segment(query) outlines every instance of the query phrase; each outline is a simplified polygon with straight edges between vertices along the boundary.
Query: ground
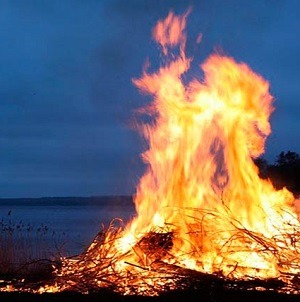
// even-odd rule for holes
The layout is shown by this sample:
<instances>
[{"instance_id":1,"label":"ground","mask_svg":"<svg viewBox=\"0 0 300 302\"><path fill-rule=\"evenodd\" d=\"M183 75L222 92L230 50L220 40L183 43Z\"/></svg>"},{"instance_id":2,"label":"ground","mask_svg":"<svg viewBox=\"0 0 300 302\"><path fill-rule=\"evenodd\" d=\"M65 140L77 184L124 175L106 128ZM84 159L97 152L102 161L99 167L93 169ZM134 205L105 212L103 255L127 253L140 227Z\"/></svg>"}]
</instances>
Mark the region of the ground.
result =
<instances>
[{"instance_id":1,"label":"ground","mask_svg":"<svg viewBox=\"0 0 300 302\"><path fill-rule=\"evenodd\" d=\"M199 297L202 302L252 302L300 302L300 295L294 295L282 294L272 291L259 291L237 290L225 290L222 288L207 288L207 290L195 291L177 291L171 292L155 297L133 296L121 296L110 292L102 291L95 293L83 294L68 292L53 294L38 294L20 293L16 292L12 293L0 293L0 301L3 302L56 302L91 302L95 301L108 302L162 302L179 301L199 302Z\"/></svg>"}]
</instances>

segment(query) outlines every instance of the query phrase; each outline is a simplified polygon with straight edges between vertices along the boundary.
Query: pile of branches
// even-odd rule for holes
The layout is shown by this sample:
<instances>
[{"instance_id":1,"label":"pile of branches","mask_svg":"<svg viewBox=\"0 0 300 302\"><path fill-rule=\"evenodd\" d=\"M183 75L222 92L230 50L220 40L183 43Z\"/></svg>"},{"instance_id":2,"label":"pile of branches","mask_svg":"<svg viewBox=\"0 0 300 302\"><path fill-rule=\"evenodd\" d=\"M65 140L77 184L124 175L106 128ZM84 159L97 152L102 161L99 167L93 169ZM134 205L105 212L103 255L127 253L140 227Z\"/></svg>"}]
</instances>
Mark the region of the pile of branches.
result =
<instances>
[{"instance_id":1,"label":"pile of branches","mask_svg":"<svg viewBox=\"0 0 300 302\"><path fill-rule=\"evenodd\" d=\"M145 234L141 234L135 245L125 252L119 251L116 247L116 242L123 237L125 227L118 220L114 220L109 227L99 232L88 249L81 254L70 258L62 258L60 262L54 263L52 278L44 282L35 282L35 284L25 284L18 286L19 290L38 292L52 292L73 291L83 293L92 293L104 290L125 295L133 295L154 296L176 291L222 291L251 290L256 291L265 290L288 293L300 294L300 230L298 226L289 226L289 232L283 233L278 232L271 238L263 236L263 234L249 230L231 217L226 215L232 228L230 238L226 238L218 252L218 259L214 265L212 273L201 272L185 268L181 265L180 260L172 254L174 240L180 240L176 227L167 225L163 228L153 230ZM267 258L271 255L276 261L277 265L280 269L280 276L272 279L260 279L253 275L238 275L243 271L243 267L237 263L232 262L233 254L239 252L254 252ZM210 224L205 219L209 218L212 223L217 224L219 218L224 224L224 217L220 218L218 214L211 212L205 212L201 218L192 217L194 223L190 225L191 236L195 236L200 243L204 236L214 244L214 240L219 241L222 235L214 231L209 234ZM202 250L200 244L191 251L191 258L195 259L198 254L200 264ZM224 265L231 266L230 272L223 270ZM125 266L120 270L120 264ZM130 263L128 259L135 259Z\"/></svg>"},{"instance_id":2,"label":"pile of branches","mask_svg":"<svg viewBox=\"0 0 300 302\"><path fill-rule=\"evenodd\" d=\"M107 230L103 230L99 232L88 249L83 253L75 257L63 259L61 265L56 268L56 272L55 284L59 290L68 290L82 292L94 292L104 288L107 290L122 294L139 295L156 295L163 291L168 291L180 287L180 281L183 277L179 270L179 267L172 267L160 261L172 247L172 232L160 233L151 232L142 237L134 247L122 255L116 250L114 245L117 240L122 238L123 226L115 226L115 219ZM122 262L123 258L127 269L121 272L117 270L118 263ZM133 263L125 262L129 254L133 254L138 260Z\"/></svg>"},{"instance_id":3,"label":"pile of branches","mask_svg":"<svg viewBox=\"0 0 300 302\"><path fill-rule=\"evenodd\" d=\"M231 272L225 274L218 261L212 274L184 268L178 262L171 253L176 232L167 227L163 230L154 230L142 236L133 247L124 254L120 254L115 248L114 244L118 239L122 238L123 228L112 223L108 229L100 232L86 251L77 257L63 259L61 265L56 268L55 284L58 291L69 290L83 292L95 292L102 288L125 295L160 295L167 292L177 290L197 290L222 288L228 290L268 290L300 294L300 229L294 228L292 232L287 233L268 238L259 233L251 231L243 227L238 223L234 225L233 219L234 230L231 237L223 245L219 252L225 263L231 259L231 255L236 252L238 248L264 255L271 255L277 259L277 265L281 270L281 275L275 278L261 279L251 276L236 277L235 272L242 268L238 263L232 264ZM203 230L203 224L200 232L193 223L192 232L202 236ZM126 269L119 271L117 266L123 260L126 265ZM129 254L134 255L136 261L131 263L127 262ZM195 249L194 253L202 253Z\"/></svg>"}]
</instances>

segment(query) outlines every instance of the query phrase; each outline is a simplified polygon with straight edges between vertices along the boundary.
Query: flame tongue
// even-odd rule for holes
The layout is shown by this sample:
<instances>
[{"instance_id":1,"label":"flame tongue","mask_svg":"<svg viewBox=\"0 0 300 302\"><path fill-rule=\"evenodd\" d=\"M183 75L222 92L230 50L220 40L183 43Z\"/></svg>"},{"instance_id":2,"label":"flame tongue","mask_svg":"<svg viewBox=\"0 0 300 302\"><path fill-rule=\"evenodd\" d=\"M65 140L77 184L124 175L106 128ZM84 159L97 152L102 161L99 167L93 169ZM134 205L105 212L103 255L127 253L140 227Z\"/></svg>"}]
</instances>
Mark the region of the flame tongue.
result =
<instances>
[{"instance_id":1,"label":"flame tongue","mask_svg":"<svg viewBox=\"0 0 300 302\"><path fill-rule=\"evenodd\" d=\"M153 103L148 113L155 118L153 123L144 126L143 132L149 143L149 148L142 156L148 167L138 186L135 200L137 216L127 229L127 234L143 234L167 227L177 234L173 241L172 253L181 265L206 271L222 270L226 272L226 266L235 266L266 269L262 275L272 276L277 275L276 262L272 254L258 255L255 250L259 244L255 244L244 234L241 239L240 230L252 232L250 237L257 233L266 238L270 238L282 231L283 223L299 223L292 209L293 195L286 190L276 191L270 182L259 178L257 169L252 160L264 152L265 139L270 133L269 117L273 109L268 82L254 72L245 64L235 62L232 58L215 54L211 55L201 66L205 76L202 82L193 79L187 87L183 84L182 75L188 71L191 59L186 58L184 51L186 38L184 33L187 14L177 17L171 12L165 20L159 21L153 32L154 38L161 46L167 62L158 72L151 74L145 72L141 79L134 80L135 85L142 91L153 95ZM179 53L176 57L170 50L179 44Z\"/></svg>"},{"instance_id":2,"label":"flame tongue","mask_svg":"<svg viewBox=\"0 0 300 302\"><path fill-rule=\"evenodd\" d=\"M268 82L254 72L245 64L235 62L232 58L213 54L201 66L204 74L203 81L194 80L185 86L181 78L189 69L191 61L184 53L186 38L184 33L188 12L182 16L176 16L171 12L165 20L159 21L153 32L154 39L161 45L166 64L153 74L145 72L141 78L134 80L135 85L142 91L153 95L153 101L147 112L152 118L152 123L144 125L142 130L150 146L143 156L147 169L138 186L135 201L137 216L124 230L111 228L94 241L85 253L73 259L63 259L62 268L57 270L58 285L50 288L42 288L41 291L49 291L79 288L111 287L122 293L156 294L161 290L178 288L178 269L188 268L208 273L222 272L226 277L243 278L248 276L264 278L278 276L288 284L295 284L283 278L300 275L300 225L292 206L294 200L292 194L285 189L276 191L270 182L259 178L257 169L252 160L264 152L265 139L270 133L269 117L273 109ZM178 46L177 56L170 51Z\"/></svg>"}]
</instances>

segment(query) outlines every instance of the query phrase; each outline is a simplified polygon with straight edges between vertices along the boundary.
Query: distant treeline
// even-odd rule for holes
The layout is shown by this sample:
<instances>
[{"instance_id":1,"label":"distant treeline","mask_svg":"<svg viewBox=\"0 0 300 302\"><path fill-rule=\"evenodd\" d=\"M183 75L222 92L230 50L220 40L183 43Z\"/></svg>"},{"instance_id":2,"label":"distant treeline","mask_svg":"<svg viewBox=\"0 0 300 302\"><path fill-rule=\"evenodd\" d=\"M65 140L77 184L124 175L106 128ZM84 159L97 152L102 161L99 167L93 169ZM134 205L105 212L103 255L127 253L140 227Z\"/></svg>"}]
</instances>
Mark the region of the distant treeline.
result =
<instances>
[{"instance_id":1,"label":"distant treeline","mask_svg":"<svg viewBox=\"0 0 300 302\"><path fill-rule=\"evenodd\" d=\"M272 182L275 188L280 189L285 187L289 190L296 196L300 196L300 156L298 153L291 151L284 152L282 151L276 158L275 162L271 164L263 157L258 158L254 160L255 164L258 166L261 179L262 178L269 178Z\"/></svg>"},{"instance_id":2,"label":"distant treeline","mask_svg":"<svg viewBox=\"0 0 300 302\"><path fill-rule=\"evenodd\" d=\"M101 196L79 197L53 197L31 198L0 198L0 206L51 206L101 206L133 206L133 201L132 196L114 195L109 196Z\"/></svg>"}]
</instances>

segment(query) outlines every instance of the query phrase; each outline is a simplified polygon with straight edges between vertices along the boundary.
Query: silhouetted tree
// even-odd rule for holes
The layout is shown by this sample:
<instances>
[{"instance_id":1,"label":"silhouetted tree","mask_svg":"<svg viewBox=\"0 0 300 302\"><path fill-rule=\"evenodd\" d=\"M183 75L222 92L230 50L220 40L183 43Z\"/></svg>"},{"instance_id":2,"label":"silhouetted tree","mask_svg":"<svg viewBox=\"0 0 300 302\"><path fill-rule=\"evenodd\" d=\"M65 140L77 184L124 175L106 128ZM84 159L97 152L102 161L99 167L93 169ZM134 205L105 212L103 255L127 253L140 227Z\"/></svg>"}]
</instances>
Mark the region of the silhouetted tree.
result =
<instances>
[{"instance_id":1,"label":"silhouetted tree","mask_svg":"<svg viewBox=\"0 0 300 302\"><path fill-rule=\"evenodd\" d=\"M282 151L277 157L274 165L270 165L268 168L267 176L272 182L275 187L279 189L285 187L296 195L299 195L300 191L300 177L299 179L300 171L300 156L298 153L290 151L284 152Z\"/></svg>"},{"instance_id":2,"label":"silhouetted tree","mask_svg":"<svg viewBox=\"0 0 300 302\"><path fill-rule=\"evenodd\" d=\"M285 187L289 190L295 194L293 195L300 196L300 156L298 153L291 151L284 152L282 151L276 158L275 162L273 164L269 164L265 158L261 157L253 160L259 169L259 176L262 178L267 178L271 180L275 188L280 189Z\"/></svg>"},{"instance_id":3,"label":"silhouetted tree","mask_svg":"<svg viewBox=\"0 0 300 302\"><path fill-rule=\"evenodd\" d=\"M300 162L300 157L298 153L290 151L287 151L286 153L282 151L277 157L276 162L277 165L281 166L295 164Z\"/></svg>"}]
</instances>

